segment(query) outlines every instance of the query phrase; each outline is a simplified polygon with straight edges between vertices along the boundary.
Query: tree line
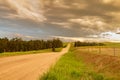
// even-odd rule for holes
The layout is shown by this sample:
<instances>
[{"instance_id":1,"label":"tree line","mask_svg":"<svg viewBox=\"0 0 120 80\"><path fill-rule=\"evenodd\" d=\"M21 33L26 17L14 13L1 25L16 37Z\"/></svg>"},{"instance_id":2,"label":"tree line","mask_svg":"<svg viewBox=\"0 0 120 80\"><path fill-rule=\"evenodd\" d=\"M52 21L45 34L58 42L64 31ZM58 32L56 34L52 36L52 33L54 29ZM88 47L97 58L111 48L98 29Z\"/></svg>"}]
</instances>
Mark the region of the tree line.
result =
<instances>
[{"instance_id":1,"label":"tree line","mask_svg":"<svg viewBox=\"0 0 120 80\"><path fill-rule=\"evenodd\" d=\"M76 47L85 46L103 46L105 44L101 43L91 42L82 42L78 41L74 43L75 48Z\"/></svg>"},{"instance_id":2,"label":"tree line","mask_svg":"<svg viewBox=\"0 0 120 80\"><path fill-rule=\"evenodd\" d=\"M5 38L0 38L0 53L7 52L11 52L26 51L39 50L46 49L50 49L51 48L54 52L56 47L57 48L64 46L63 45L63 44L61 40L60 39L46 40L31 40L27 41L23 40L20 38L15 38L11 39Z\"/></svg>"}]
</instances>

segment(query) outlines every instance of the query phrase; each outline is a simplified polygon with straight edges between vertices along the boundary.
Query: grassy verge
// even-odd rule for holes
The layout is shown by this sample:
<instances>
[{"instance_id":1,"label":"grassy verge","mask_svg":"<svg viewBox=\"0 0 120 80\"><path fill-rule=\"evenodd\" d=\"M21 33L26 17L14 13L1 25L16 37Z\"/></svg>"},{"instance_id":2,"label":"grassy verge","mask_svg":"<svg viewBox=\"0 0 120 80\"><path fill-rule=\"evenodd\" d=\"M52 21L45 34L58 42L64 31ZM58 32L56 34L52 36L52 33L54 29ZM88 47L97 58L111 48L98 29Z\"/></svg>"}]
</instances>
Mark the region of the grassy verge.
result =
<instances>
[{"instance_id":1,"label":"grassy verge","mask_svg":"<svg viewBox=\"0 0 120 80\"><path fill-rule=\"evenodd\" d=\"M10 52L0 53L0 57L15 56L18 55L22 55L33 54L44 53L48 52L52 52L52 49L44 49L42 50L30 51L18 52ZM59 52L63 49L61 48L56 48L56 51L54 52Z\"/></svg>"},{"instance_id":2,"label":"grassy verge","mask_svg":"<svg viewBox=\"0 0 120 80\"><path fill-rule=\"evenodd\" d=\"M69 42L64 42L63 44L63 48L67 47L68 43Z\"/></svg>"},{"instance_id":3,"label":"grassy verge","mask_svg":"<svg viewBox=\"0 0 120 80\"><path fill-rule=\"evenodd\" d=\"M107 43L104 43L106 47L119 47L120 49L120 43L109 42L105 42Z\"/></svg>"},{"instance_id":4,"label":"grassy verge","mask_svg":"<svg viewBox=\"0 0 120 80\"><path fill-rule=\"evenodd\" d=\"M81 56L76 56L79 54L76 54L74 49L71 49L68 53L63 56L62 57L56 64L55 66L50 69L50 71L43 75L40 79L41 80L115 80L112 78L108 78L101 73L96 73L98 72L94 71L93 67L90 66L92 65L89 65L85 64L85 63L82 58Z\"/></svg>"}]
</instances>

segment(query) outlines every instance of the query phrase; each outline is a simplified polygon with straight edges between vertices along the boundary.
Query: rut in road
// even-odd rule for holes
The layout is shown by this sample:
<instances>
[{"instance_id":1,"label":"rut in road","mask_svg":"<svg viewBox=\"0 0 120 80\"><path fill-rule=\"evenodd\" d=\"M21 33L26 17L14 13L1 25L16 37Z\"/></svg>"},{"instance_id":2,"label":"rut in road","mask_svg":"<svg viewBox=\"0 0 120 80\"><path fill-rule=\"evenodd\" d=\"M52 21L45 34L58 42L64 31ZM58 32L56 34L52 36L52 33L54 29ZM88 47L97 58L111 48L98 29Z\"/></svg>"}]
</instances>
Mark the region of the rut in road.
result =
<instances>
[{"instance_id":1,"label":"rut in road","mask_svg":"<svg viewBox=\"0 0 120 80\"><path fill-rule=\"evenodd\" d=\"M15 56L0 58L0 80L38 80L41 75L45 72L47 72L52 65L56 63L56 62L63 54L67 53L70 47L70 44L67 44L69 45L60 52L43 53L41 54L33 54L27 55Z\"/></svg>"}]
</instances>

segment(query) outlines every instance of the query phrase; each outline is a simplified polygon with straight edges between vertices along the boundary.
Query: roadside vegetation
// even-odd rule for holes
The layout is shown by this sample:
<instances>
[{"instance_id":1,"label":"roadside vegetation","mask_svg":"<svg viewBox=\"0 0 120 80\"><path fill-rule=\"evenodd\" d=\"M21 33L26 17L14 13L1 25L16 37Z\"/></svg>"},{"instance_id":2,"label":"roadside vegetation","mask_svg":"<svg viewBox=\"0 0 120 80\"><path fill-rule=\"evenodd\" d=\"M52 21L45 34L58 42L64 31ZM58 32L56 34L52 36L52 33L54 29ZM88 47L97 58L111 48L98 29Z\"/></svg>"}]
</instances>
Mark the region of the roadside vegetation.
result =
<instances>
[{"instance_id":1,"label":"roadside vegetation","mask_svg":"<svg viewBox=\"0 0 120 80\"><path fill-rule=\"evenodd\" d=\"M34 54L45 53L49 52L53 52L52 49L42 49L44 50L40 50L28 51L16 52L5 52L0 54L0 57L6 57L10 56L23 55ZM56 47L55 52L60 52L63 48L57 48Z\"/></svg>"},{"instance_id":2,"label":"roadside vegetation","mask_svg":"<svg viewBox=\"0 0 120 80\"><path fill-rule=\"evenodd\" d=\"M64 42L63 44L63 48L67 47L67 46L69 43L68 42Z\"/></svg>"},{"instance_id":3,"label":"roadside vegetation","mask_svg":"<svg viewBox=\"0 0 120 80\"><path fill-rule=\"evenodd\" d=\"M0 38L0 53L7 52L17 52L28 51L39 50L48 49L52 49L54 52L56 47L57 48L63 47L63 42L62 41L58 39L48 40L47 41L41 40L35 40L25 41L19 38L14 38L9 40L8 38Z\"/></svg>"},{"instance_id":4,"label":"roadside vegetation","mask_svg":"<svg viewBox=\"0 0 120 80\"><path fill-rule=\"evenodd\" d=\"M118 75L119 75L120 72L118 72L118 74L113 74L115 75L111 74L114 73L115 70L117 72L119 67L118 68L113 70L113 73L112 71L111 73L111 68L115 68L113 67L110 68L110 67L114 62L114 60L112 64L111 65L109 61L106 62L106 64L100 64L104 62L105 62L106 59L102 56L98 57L101 59L97 60L97 55L89 53L87 55L83 50L83 52L78 49L79 48L71 47L70 51L63 56L62 57L55 65L55 66L51 68L49 72L45 73L40 79L41 80L120 80ZM105 70L103 69L102 66L107 67L109 67ZM96 62L97 64L93 63ZM104 70L102 71L101 71L102 69ZM117 65L116 66L120 66L118 65Z\"/></svg>"}]
</instances>

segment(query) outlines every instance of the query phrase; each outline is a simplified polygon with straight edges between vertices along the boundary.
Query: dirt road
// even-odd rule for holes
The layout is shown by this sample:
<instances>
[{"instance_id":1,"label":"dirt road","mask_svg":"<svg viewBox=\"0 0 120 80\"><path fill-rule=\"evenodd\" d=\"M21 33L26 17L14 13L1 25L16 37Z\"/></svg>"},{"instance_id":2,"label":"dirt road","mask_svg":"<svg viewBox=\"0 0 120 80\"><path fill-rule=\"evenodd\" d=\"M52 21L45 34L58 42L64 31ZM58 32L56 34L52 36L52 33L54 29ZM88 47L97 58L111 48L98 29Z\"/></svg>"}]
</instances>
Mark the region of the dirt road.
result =
<instances>
[{"instance_id":1,"label":"dirt road","mask_svg":"<svg viewBox=\"0 0 120 80\"><path fill-rule=\"evenodd\" d=\"M0 80L38 80L41 75L45 72L48 71L49 68L54 64L55 64L58 59L65 53L69 50L70 44L60 52L53 52L49 53L37 54L26 55L16 56L1 58L0 59Z\"/></svg>"}]
</instances>

